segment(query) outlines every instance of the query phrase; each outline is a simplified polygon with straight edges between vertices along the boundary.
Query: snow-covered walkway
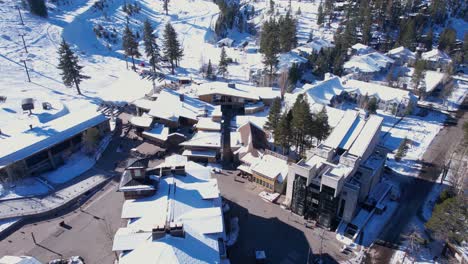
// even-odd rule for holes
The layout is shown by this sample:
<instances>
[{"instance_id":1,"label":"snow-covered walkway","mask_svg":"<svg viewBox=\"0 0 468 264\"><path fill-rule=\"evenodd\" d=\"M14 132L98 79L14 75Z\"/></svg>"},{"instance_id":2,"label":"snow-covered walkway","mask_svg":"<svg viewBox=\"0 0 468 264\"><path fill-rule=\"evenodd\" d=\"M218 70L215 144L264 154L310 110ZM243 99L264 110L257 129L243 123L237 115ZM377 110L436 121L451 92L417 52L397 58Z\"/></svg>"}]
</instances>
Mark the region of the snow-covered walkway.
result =
<instances>
[{"instance_id":1,"label":"snow-covered walkway","mask_svg":"<svg viewBox=\"0 0 468 264\"><path fill-rule=\"evenodd\" d=\"M57 209L66 204L77 199L78 197L82 195L115 176L115 173L111 173L93 168L82 176L84 179L57 191L42 197L31 197L22 199L8 200L0 202L0 219L4 219L41 214L52 210Z\"/></svg>"}]
</instances>

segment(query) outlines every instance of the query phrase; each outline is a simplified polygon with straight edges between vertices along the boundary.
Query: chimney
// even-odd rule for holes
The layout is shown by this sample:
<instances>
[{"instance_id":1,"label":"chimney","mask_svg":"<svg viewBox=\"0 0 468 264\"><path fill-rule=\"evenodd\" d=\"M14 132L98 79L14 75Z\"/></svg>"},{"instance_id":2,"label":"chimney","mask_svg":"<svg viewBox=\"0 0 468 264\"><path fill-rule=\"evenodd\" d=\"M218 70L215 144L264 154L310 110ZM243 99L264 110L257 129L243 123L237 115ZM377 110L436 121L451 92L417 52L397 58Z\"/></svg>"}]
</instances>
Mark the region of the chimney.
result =
<instances>
[{"instance_id":1,"label":"chimney","mask_svg":"<svg viewBox=\"0 0 468 264\"><path fill-rule=\"evenodd\" d=\"M235 83L231 82L229 84L228 82L228 87L231 88L236 88L236 87Z\"/></svg>"},{"instance_id":2,"label":"chimney","mask_svg":"<svg viewBox=\"0 0 468 264\"><path fill-rule=\"evenodd\" d=\"M185 236L184 228L182 223L177 223L171 222L169 232L171 236L184 238Z\"/></svg>"},{"instance_id":3,"label":"chimney","mask_svg":"<svg viewBox=\"0 0 468 264\"><path fill-rule=\"evenodd\" d=\"M180 94L179 97L180 101L183 102L184 102L184 94Z\"/></svg>"},{"instance_id":4,"label":"chimney","mask_svg":"<svg viewBox=\"0 0 468 264\"><path fill-rule=\"evenodd\" d=\"M165 226L156 226L156 227L152 229L152 238L153 240L157 240L164 237L166 235L166 231L164 227Z\"/></svg>"}]
</instances>

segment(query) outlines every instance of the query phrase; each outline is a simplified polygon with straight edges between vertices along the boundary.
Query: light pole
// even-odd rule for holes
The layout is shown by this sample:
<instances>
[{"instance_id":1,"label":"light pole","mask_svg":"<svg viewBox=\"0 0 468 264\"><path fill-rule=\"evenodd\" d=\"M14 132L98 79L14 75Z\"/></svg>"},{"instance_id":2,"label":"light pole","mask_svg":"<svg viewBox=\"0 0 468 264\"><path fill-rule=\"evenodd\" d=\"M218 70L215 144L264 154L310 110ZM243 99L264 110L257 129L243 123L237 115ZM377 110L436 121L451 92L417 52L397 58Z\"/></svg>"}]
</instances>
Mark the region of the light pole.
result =
<instances>
[{"instance_id":1,"label":"light pole","mask_svg":"<svg viewBox=\"0 0 468 264\"><path fill-rule=\"evenodd\" d=\"M21 12L19 6L16 6L17 9L20 17L21 23L21 25L24 25L24 23Z\"/></svg>"},{"instance_id":2,"label":"light pole","mask_svg":"<svg viewBox=\"0 0 468 264\"><path fill-rule=\"evenodd\" d=\"M31 81L28 68L26 63L26 59L22 59L21 61L23 62L26 73L27 74L28 82L32 82Z\"/></svg>"},{"instance_id":3,"label":"light pole","mask_svg":"<svg viewBox=\"0 0 468 264\"><path fill-rule=\"evenodd\" d=\"M24 48L26 53L28 53L28 52L24 38L24 34L18 34L21 36Z\"/></svg>"}]
</instances>

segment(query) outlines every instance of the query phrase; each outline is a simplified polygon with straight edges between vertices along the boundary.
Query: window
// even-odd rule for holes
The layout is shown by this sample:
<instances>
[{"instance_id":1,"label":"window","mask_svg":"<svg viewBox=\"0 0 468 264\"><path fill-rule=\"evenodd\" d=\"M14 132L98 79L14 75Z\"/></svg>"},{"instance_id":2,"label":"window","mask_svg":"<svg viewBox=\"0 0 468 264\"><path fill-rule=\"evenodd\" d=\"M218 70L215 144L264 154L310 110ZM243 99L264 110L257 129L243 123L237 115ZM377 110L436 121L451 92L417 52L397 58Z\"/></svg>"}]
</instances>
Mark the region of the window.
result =
<instances>
[{"instance_id":1,"label":"window","mask_svg":"<svg viewBox=\"0 0 468 264\"><path fill-rule=\"evenodd\" d=\"M138 168L137 170L133 170L133 175L136 177L141 177L141 172Z\"/></svg>"}]
</instances>

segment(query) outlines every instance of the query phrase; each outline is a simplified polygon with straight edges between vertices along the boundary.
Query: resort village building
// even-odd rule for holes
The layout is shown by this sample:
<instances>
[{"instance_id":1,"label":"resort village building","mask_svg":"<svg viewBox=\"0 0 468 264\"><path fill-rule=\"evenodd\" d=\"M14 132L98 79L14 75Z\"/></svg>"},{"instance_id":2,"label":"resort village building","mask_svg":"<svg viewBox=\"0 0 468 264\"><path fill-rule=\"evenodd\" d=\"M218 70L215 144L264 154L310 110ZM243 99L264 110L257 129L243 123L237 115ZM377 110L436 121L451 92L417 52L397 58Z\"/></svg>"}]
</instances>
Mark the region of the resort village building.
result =
<instances>
[{"instance_id":1,"label":"resort village building","mask_svg":"<svg viewBox=\"0 0 468 264\"><path fill-rule=\"evenodd\" d=\"M325 227L336 227L339 221L350 222L355 215L360 204L364 202L372 189L380 180L386 159L386 151L378 145L380 136L381 127L383 119L375 115L366 116L355 111L348 110L342 119L325 141L308 153L308 158L301 160L297 163L289 166L285 204L290 206L291 211L308 219L313 219Z\"/></svg>"},{"instance_id":2,"label":"resort village building","mask_svg":"<svg viewBox=\"0 0 468 264\"><path fill-rule=\"evenodd\" d=\"M124 200L121 217L127 221L126 226L118 229L113 240L113 250L119 254L119 264L130 264L205 263L221 263L227 258L225 244L226 236L224 226L223 215L221 207L222 203L216 179L211 179L210 169L196 163L187 160L187 158L179 155L174 155L166 158L164 162L158 166L150 169L158 183L156 192L151 196L141 198Z\"/></svg>"},{"instance_id":3,"label":"resort village building","mask_svg":"<svg viewBox=\"0 0 468 264\"><path fill-rule=\"evenodd\" d=\"M23 129L11 134L8 132L8 128L3 128L2 133L11 135L0 139L0 180L12 180L29 176L37 175L55 169L64 163L69 156L83 147L84 143L88 143L97 147L100 141L110 130L109 118L103 114L94 107L90 107L77 112L70 112L45 123L25 125Z\"/></svg>"}]
</instances>

